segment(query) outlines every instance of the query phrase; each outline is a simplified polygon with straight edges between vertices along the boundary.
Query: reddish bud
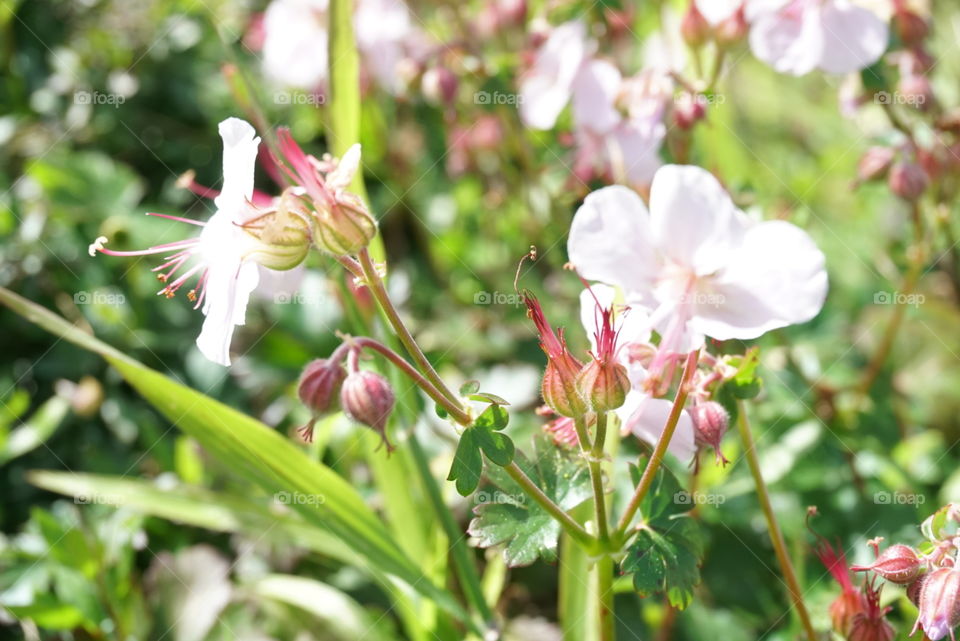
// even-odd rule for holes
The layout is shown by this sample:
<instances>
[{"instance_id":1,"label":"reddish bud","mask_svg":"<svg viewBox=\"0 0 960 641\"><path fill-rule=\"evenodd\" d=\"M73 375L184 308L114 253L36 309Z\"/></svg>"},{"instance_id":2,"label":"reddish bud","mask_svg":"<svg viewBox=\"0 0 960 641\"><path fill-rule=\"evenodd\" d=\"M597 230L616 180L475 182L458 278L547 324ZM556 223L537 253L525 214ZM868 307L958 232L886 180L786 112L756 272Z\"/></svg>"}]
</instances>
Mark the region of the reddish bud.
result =
<instances>
[{"instance_id":1,"label":"reddish bud","mask_svg":"<svg viewBox=\"0 0 960 641\"><path fill-rule=\"evenodd\" d=\"M916 580L922 571L920 560L914 550L908 546L901 544L896 544L886 549L870 566L852 566L851 570L855 572L872 571L886 580L899 584L909 584Z\"/></svg>"},{"instance_id":2,"label":"reddish bud","mask_svg":"<svg viewBox=\"0 0 960 641\"><path fill-rule=\"evenodd\" d=\"M930 573L924 582L920 594L918 619L914 627L914 632L920 627L931 641L938 641L948 635L952 635L952 629L960 623L960 570L952 568L940 568Z\"/></svg>"},{"instance_id":3,"label":"reddish bud","mask_svg":"<svg viewBox=\"0 0 960 641\"><path fill-rule=\"evenodd\" d=\"M866 607L863 613L855 615L847 637L847 641L893 641L895 634L895 630L885 618L888 608L881 608L880 603L880 589L874 587L873 579L864 584L865 594L863 598Z\"/></svg>"},{"instance_id":4,"label":"reddish bud","mask_svg":"<svg viewBox=\"0 0 960 641\"><path fill-rule=\"evenodd\" d=\"M923 574L907 586L906 591L906 595L908 598L915 606L919 607L920 597L924 583L928 575Z\"/></svg>"},{"instance_id":5,"label":"reddish bud","mask_svg":"<svg viewBox=\"0 0 960 641\"><path fill-rule=\"evenodd\" d=\"M694 406L690 412L694 425L695 440L696 444L701 446L708 445L714 449L718 463L726 464L727 462L720 449L720 443L729 426L729 414L721 404L714 401L707 401Z\"/></svg>"},{"instance_id":6,"label":"reddish bud","mask_svg":"<svg viewBox=\"0 0 960 641\"><path fill-rule=\"evenodd\" d=\"M395 396L387 380L379 374L369 371L359 370L349 374L343 383L340 395L341 404L345 412L351 420L366 425L378 433L389 451L394 450L386 436L386 424L395 402Z\"/></svg>"},{"instance_id":7,"label":"reddish bud","mask_svg":"<svg viewBox=\"0 0 960 641\"><path fill-rule=\"evenodd\" d=\"M749 30L749 26L746 19L744 6L742 4L736 11L717 25L714 32L714 37L717 43L722 47L726 47L734 44L742 40L746 37Z\"/></svg>"},{"instance_id":8,"label":"reddish bud","mask_svg":"<svg viewBox=\"0 0 960 641\"><path fill-rule=\"evenodd\" d=\"M875 146L869 148L861 157L859 161L857 171L859 180L865 182L880 179L886 176L893 162L895 153L893 149L886 147Z\"/></svg>"},{"instance_id":9,"label":"reddish bud","mask_svg":"<svg viewBox=\"0 0 960 641\"><path fill-rule=\"evenodd\" d=\"M432 103L449 105L453 103L457 93L458 85L458 78L446 66L436 66L425 71L421 80L421 89L426 100Z\"/></svg>"},{"instance_id":10,"label":"reddish bud","mask_svg":"<svg viewBox=\"0 0 960 641\"><path fill-rule=\"evenodd\" d=\"M892 18L893 27L903 45L909 48L921 44L923 40L929 33L929 28L927 22L919 15L915 12L906 8L903 3L898 3Z\"/></svg>"},{"instance_id":11,"label":"reddish bud","mask_svg":"<svg viewBox=\"0 0 960 641\"><path fill-rule=\"evenodd\" d=\"M677 100L673 112L673 118L677 127L684 130L688 130L705 117L706 110L704 105L705 97L700 95L682 94Z\"/></svg>"},{"instance_id":12,"label":"reddish bud","mask_svg":"<svg viewBox=\"0 0 960 641\"><path fill-rule=\"evenodd\" d=\"M524 291L524 301L528 310L528 316L533 320L540 339L540 345L548 359L542 382L541 390L544 401L557 414L568 417L581 417L589 411L586 401L580 393L576 383L577 377L584 365L569 353L561 331L555 332L546 319L540 304L532 294Z\"/></svg>"},{"instance_id":13,"label":"reddish bud","mask_svg":"<svg viewBox=\"0 0 960 641\"><path fill-rule=\"evenodd\" d=\"M922 168L916 163L901 161L892 166L889 173L888 182L890 188L893 193L907 201L914 201L920 198L927 186L928 179Z\"/></svg>"},{"instance_id":14,"label":"reddish bud","mask_svg":"<svg viewBox=\"0 0 960 641\"><path fill-rule=\"evenodd\" d=\"M313 418L310 422L299 430L304 440L308 442L312 441L314 424L317 418L337 410L338 406L338 396L343 382L346 377L346 370L337 362L332 362L326 359L317 359L310 362L304 369L300 377L298 388L298 395L302 403L312 411Z\"/></svg>"},{"instance_id":15,"label":"reddish bud","mask_svg":"<svg viewBox=\"0 0 960 641\"><path fill-rule=\"evenodd\" d=\"M829 609L833 630L844 637L848 636L853 628L854 622L858 616L862 616L866 609L865 600L862 593L856 589L844 589L840 596L830 604Z\"/></svg>"},{"instance_id":16,"label":"reddish bud","mask_svg":"<svg viewBox=\"0 0 960 641\"><path fill-rule=\"evenodd\" d=\"M680 30L682 36L685 42L692 48L697 49L704 45L711 37L711 27L709 23L698 9L694 0L690 0L688 8L681 19Z\"/></svg>"},{"instance_id":17,"label":"reddish bud","mask_svg":"<svg viewBox=\"0 0 960 641\"><path fill-rule=\"evenodd\" d=\"M630 382L626 368L621 364L613 362L605 363L593 358L579 373L576 380L577 387L583 398L587 401L594 412L602 412L614 410L622 406L630 389Z\"/></svg>"},{"instance_id":18,"label":"reddish bud","mask_svg":"<svg viewBox=\"0 0 960 641\"><path fill-rule=\"evenodd\" d=\"M900 95L903 102L915 108L920 111L926 111L930 109L934 100L933 90L929 80L925 75L917 74L903 75L898 82L897 90Z\"/></svg>"}]
</instances>

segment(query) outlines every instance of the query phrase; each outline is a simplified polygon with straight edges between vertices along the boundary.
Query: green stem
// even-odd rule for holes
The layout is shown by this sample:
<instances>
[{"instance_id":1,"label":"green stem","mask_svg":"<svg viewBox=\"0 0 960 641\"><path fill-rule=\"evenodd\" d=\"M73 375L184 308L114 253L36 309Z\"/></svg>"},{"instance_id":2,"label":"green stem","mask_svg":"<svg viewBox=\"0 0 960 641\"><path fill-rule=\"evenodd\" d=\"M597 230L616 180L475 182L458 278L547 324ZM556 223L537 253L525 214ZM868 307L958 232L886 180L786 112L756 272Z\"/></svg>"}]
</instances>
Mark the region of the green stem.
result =
<instances>
[{"instance_id":1,"label":"green stem","mask_svg":"<svg viewBox=\"0 0 960 641\"><path fill-rule=\"evenodd\" d=\"M659 438L649 461L646 466L632 498L620 520L613 541L621 541L625 537L631 522L653 481L662 461L676 428L689 392L689 387L699 359L699 349L689 353L685 365L682 377L666 424Z\"/></svg>"},{"instance_id":2,"label":"green stem","mask_svg":"<svg viewBox=\"0 0 960 641\"><path fill-rule=\"evenodd\" d=\"M415 463L435 512L439 519L449 541L451 556L460 584L468 603L482 618L488 629L495 628L496 624L494 616L484 596L477 568L464 539L463 535L444 501L439 487L430 470L428 459L412 429L408 441Z\"/></svg>"},{"instance_id":3,"label":"green stem","mask_svg":"<svg viewBox=\"0 0 960 641\"><path fill-rule=\"evenodd\" d=\"M427 378L446 398L457 406L461 405L460 401L449 389L428 360L403 322L389 297L382 279L379 274L368 251L364 248L358 256L365 280L371 291L406 350L413 359L419 369Z\"/></svg>"},{"instance_id":4,"label":"green stem","mask_svg":"<svg viewBox=\"0 0 960 641\"><path fill-rule=\"evenodd\" d=\"M616 625L614 606L615 593L613 588L614 562L611 556L605 554L597 560L594 569L596 577L596 594L598 614L599 637L601 641L614 641L615 637Z\"/></svg>"},{"instance_id":5,"label":"green stem","mask_svg":"<svg viewBox=\"0 0 960 641\"><path fill-rule=\"evenodd\" d=\"M591 447L585 416L573 419L583 457L587 459L591 477L594 500L596 526L601 543L606 544L609 540L609 535L606 511L606 499L603 484L603 476L600 464L603 458L603 447L606 430L606 412L596 414L596 439Z\"/></svg>"},{"instance_id":6,"label":"green stem","mask_svg":"<svg viewBox=\"0 0 960 641\"><path fill-rule=\"evenodd\" d=\"M745 447L745 454L756 488L758 498L768 526L769 536L782 571L791 598L809 641L817 641L817 637L804 604L801 590L786 545L781 529L774 513L767 488L763 479L755 444L747 418L746 407L743 401L738 401L738 428Z\"/></svg>"}]
</instances>

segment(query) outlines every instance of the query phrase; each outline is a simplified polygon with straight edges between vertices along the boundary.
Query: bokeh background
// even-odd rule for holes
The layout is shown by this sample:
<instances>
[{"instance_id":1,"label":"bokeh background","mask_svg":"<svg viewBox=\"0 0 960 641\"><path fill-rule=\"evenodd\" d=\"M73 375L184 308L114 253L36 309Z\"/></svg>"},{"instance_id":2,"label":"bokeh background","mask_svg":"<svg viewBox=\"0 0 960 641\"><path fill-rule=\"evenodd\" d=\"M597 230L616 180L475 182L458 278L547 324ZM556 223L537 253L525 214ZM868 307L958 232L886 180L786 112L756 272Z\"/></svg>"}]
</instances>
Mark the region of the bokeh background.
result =
<instances>
[{"instance_id":1,"label":"bokeh background","mask_svg":"<svg viewBox=\"0 0 960 641\"><path fill-rule=\"evenodd\" d=\"M204 219L213 203L177 186L180 175L194 169L198 183L216 187L221 175L217 123L231 114L247 118L254 103L271 126L288 125L305 148L318 155L326 150L324 106L275 86L261 73L255 23L265 3L210 0L0 0L0 284L63 315L138 360L290 434L309 417L296 401L296 379L307 360L329 354L356 314L370 313L334 261L312 254L304 286L295 297L257 302L235 338L236 365L228 370L206 362L192 346L202 318L184 298L158 298L152 259L90 258L88 244L103 234L117 250L179 239L182 225L142 215L149 211ZM56 639L310 639L399 638L404 636L387 599L361 572L332 560L290 530L270 527L269 502L144 403L100 358L61 342L3 308L0 327L0 637ZM882 296L898 291L908 242L909 208L882 185L853 186L857 162L865 148L890 134L881 111L868 106L851 117L840 114L840 81L821 75L786 78L755 60L745 48L730 58L705 122L689 139L689 161L716 171L744 209L790 220L808 230L826 254L832 290L817 319L762 339L764 391L755 408L762 462L817 623L825 629L836 587L811 553L805 508L819 506L815 527L861 562L869 557L866 539L919 540L917 524L943 502L960 499L957 440L960 435L960 308L946 240L916 290L923 300L908 309L888 364L869 395L833 395L860 375L892 312ZM365 83L361 134L365 178L390 265L390 286L429 356L452 381L476 378L514 404L511 436L522 445L544 422L533 413L543 357L513 286L519 259L535 244L540 258L522 269L520 284L539 294L551 321L565 326L576 350L587 346L578 318L579 281L564 269L566 233L575 207L592 186L571 177L569 143L561 134L524 130L513 105L478 102L477 92L515 93L528 42L523 25L482 38L472 31L486 8L479 2L413 2L410 10L433 41L466 43L444 55L457 78L455 96L444 105L414 82L395 94ZM728 639L791 639L784 590L743 463L723 469L705 466L697 485L720 499L697 510L711 540L696 601L681 615L625 591L617 605L624 638ZM515 639L556 638L556 567L541 563L512 571L500 608ZM31 469L121 476L192 501L144 506L87 504L40 489L27 478ZM386 502L369 467L369 435L336 416L321 425L312 452L354 483L378 509ZM659 3L558 3L554 15L583 14L609 28L613 10L630 16L631 30L610 30L602 46L629 70L643 65L641 41L659 28ZM940 101L958 103L960 12L946 1L935 7L933 83ZM420 419L439 476L449 467L453 440L433 420ZM914 611L902 594L890 589L899 638L906 638ZM392 524L430 529L428 516L404 514L401 507ZM268 582L277 572L313 580L311 585ZM949 207L942 222L952 238L957 208ZM740 444L729 438L724 451L734 461ZM274 189L262 171L257 184ZM411 486L413 506L423 493Z\"/></svg>"}]
</instances>

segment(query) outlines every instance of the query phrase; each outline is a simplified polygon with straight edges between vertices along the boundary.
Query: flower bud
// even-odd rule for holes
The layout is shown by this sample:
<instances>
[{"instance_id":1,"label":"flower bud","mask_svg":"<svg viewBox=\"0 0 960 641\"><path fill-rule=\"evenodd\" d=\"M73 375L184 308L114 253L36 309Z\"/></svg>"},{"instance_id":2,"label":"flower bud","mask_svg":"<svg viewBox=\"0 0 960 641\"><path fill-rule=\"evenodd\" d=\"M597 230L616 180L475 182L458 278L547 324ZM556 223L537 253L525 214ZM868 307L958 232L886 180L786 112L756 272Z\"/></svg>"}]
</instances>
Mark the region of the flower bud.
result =
<instances>
[{"instance_id":1,"label":"flower bud","mask_svg":"<svg viewBox=\"0 0 960 641\"><path fill-rule=\"evenodd\" d=\"M867 149L860 159L858 165L857 172L859 180L865 182L879 179L886 176L892 164L895 154L894 150L888 147L875 146Z\"/></svg>"},{"instance_id":2,"label":"flower bud","mask_svg":"<svg viewBox=\"0 0 960 641\"><path fill-rule=\"evenodd\" d=\"M619 363L613 362L605 363L593 358L580 372L577 376L576 385L581 396L588 402L593 412L604 412L613 410L622 406L631 387L630 382L626 368Z\"/></svg>"},{"instance_id":3,"label":"flower bud","mask_svg":"<svg viewBox=\"0 0 960 641\"><path fill-rule=\"evenodd\" d=\"M377 222L357 196L349 193L342 193L335 204L317 209L314 222L315 242L320 249L336 256L354 255L367 246L377 233Z\"/></svg>"},{"instance_id":4,"label":"flower bud","mask_svg":"<svg viewBox=\"0 0 960 641\"><path fill-rule=\"evenodd\" d=\"M395 402L395 396L387 380L378 373L361 370L350 373L343 382L340 394L341 405L348 417L375 430L381 437L389 452L393 449L386 436L386 424Z\"/></svg>"},{"instance_id":5,"label":"flower bud","mask_svg":"<svg viewBox=\"0 0 960 641\"><path fill-rule=\"evenodd\" d=\"M567 417L579 417L585 415L589 410L589 406L580 392L577 382L578 375L583 365L571 356L548 360L542 381L541 390L544 401L555 413Z\"/></svg>"},{"instance_id":6,"label":"flower bud","mask_svg":"<svg viewBox=\"0 0 960 641\"><path fill-rule=\"evenodd\" d=\"M896 634L895 630L891 625L883 616L876 618L864 615L860 615L855 617L849 633L847 636L847 641L894 641Z\"/></svg>"},{"instance_id":7,"label":"flower bud","mask_svg":"<svg viewBox=\"0 0 960 641\"><path fill-rule=\"evenodd\" d=\"M919 607L920 597L924 583L928 576L927 574L921 574L918 578L908 585L906 589L906 595L912 604Z\"/></svg>"},{"instance_id":8,"label":"flower bud","mask_svg":"<svg viewBox=\"0 0 960 641\"><path fill-rule=\"evenodd\" d=\"M674 123L682 130L688 130L705 117L706 110L704 105L705 97L700 95L693 95L686 93L678 97L673 112Z\"/></svg>"},{"instance_id":9,"label":"flower bud","mask_svg":"<svg viewBox=\"0 0 960 641\"><path fill-rule=\"evenodd\" d=\"M890 188L893 193L907 201L914 201L920 198L927 186L927 177L921 167L915 163L904 161L900 161L892 166L889 173L888 182Z\"/></svg>"},{"instance_id":10,"label":"flower bud","mask_svg":"<svg viewBox=\"0 0 960 641\"><path fill-rule=\"evenodd\" d=\"M845 589L831 604L828 609L833 630L845 638L851 631L856 618L863 615L866 610L866 604L864 596L858 589Z\"/></svg>"},{"instance_id":11,"label":"flower bud","mask_svg":"<svg viewBox=\"0 0 960 641\"><path fill-rule=\"evenodd\" d=\"M681 20L680 27L680 31L684 41L692 48L696 50L708 42L711 36L711 26L699 10L694 0L689 0L689 5Z\"/></svg>"},{"instance_id":12,"label":"flower bud","mask_svg":"<svg viewBox=\"0 0 960 641\"><path fill-rule=\"evenodd\" d=\"M714 37L718 45L722 47L727 47L736 43L742 40L746 37L749 30L749 26L746 19L744 6L742 5L732 14L720 22L716 27L714 31Z\"/></svg>"},{"instance_id":13,"label":"flower bud","mask_svg":"<svg viewBox=\"0 0 960 641\"><path fill-rule=\"evenodd\" d=\"M902 2L898 2L892 18L893 26L895 32L905 47L909 48L920 44L930 31L927 22L919 15L915 12L906 8Z\"/></svg>"},{"instance_id":14,"label":"flower bud","mask_svg":"<svg viewBox=\"0 0 960 641\"><path fill-rule=\"evenodd\" d=\"M718 463L727 463L720 450L720 443L729 426L729 414L721 404L714 401L707 401L694 406L690 412L694 427L695 443L700 446L708 445L715 450Z\"/></svg>"},{"instance_id":15,"label":"flower bud","mask_svg":"<svg viewBox=\"0 0 960 641\"><path fill-rule=\"evenodd\" d=\"M339 362L333 362L327 359L317 359L312 361L306 366L301 374L298 386L298 395L302 403L311 410L313 417L307 424L299 429L300 434L306 442L312 442L314 425L317 419L338 409L338 396L343 382L346 376L346 372Z\"/></svg>"},{"instance_id":16,"label":"flower bud","mask_svg":"<svg viewBox=\"0 0 960 641\"><path fill-rule=\"evenodd\" d=\"M921 563L915 551L907 545L897 544L886 549L870 566L851 566L853 572L872 571L888 581L899 584L910 584L922 573Z\"/></svg>"},{"instance_id":17,"label":"flower bud","mask_svg":"<svg viewBox=\"0 0 960 641\"><path fill-rule=\"evenodd\" d=\"M960 623L960 570L953 568L940 568L931 572L924 582L921 590L919 606L919 615L913 631L920 627L931 641L938 641L950 634L952 629Z\"/></svg>"},{"instance_id":18,"label":"flower bud","mask_svg":"<svg viewBox=\"0 0 960 641\"><path fill-rule=\"evenodd\" d=\"M457 77L445 66L435 66L424 72L421 81L421 89L426 100L434 104L440 104L447 105L452 104L456 96L458 85Z\"/></svg>"},{"instance_id":19,"label":"flower bud","mask_svg":"<svg viewBox=\"0 0 960 641\"><path fill-rule=\"evenodd\" d=\"M909 75L901 76L897 86L897 90L905 102L920 111L928 111L932 106L934 99L933 90L929 80L926 75L918 74L911 74Z\"/></svg>"}]
</instances>

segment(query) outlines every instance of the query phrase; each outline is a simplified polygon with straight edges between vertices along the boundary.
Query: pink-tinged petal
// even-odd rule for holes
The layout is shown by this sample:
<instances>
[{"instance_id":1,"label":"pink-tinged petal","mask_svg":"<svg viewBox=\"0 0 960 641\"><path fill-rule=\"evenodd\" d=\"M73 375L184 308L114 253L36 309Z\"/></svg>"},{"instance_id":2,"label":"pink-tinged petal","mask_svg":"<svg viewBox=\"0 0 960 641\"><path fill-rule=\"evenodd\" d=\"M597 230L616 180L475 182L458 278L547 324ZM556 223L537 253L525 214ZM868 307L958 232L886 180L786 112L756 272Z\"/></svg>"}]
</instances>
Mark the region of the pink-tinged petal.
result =
<instances>
[{"instance_id":1,"label":"pink-tinged petal","mask_svg":"<svg viewBox=\"0 0 960 641\"><path fill-rule=\"evenodd\" d=\"M606 139L608 160L614 178L639 188L643 188L649 186L662 163L659 152L666 134L666 128L661 121L628 120L620 124Z\"/></svg>"},{"instance_id":2,"label":"pink-tinged petal","mask_svg":"<svg viewBox=\"0 0 960 641\"><path fill-rule=\"evenodd\" d=\"M628 300L649 299L657 272L657 257L653 246L648 211L639 195L629 188L616 185L602 188L589 194L574 216L567 245L570 260L581 276L588 280L594 280L622 287Z\"/></svg>"},{"instance_id":3,"label":"pink-tinged petal","mask_svg":"<svg viewBox=\"0 0 960 641\"><path fill-rule=\"evenodd\" d=\"M553 128L557 118L571 98L572 86L588 54L588 43L586 39L586 28L582 22L574 21L559 26L554 29L540 50L533 66L522 81L520 89L520 115L524 122L532 128L545 130Z\"/></svg>"},{"instance_id":4,"label":"pink-tinged petal","mask_svg":"<svg viewBox=\"0 0 960 641\"><path fill-rule=\"evenodd\" d=\"M823 54L819 64L820 68L830 73L843 74L860 70L875 63L885 52L888 44L889 32L887 23L870 10L856 6L845 0L835 0L824 3L821 12L821 22L824 33Z\"/></svg>"},{"instance_id":5,"label":"pink-tinged petal","mask_svg":"<svg viewBox=\"0 0 960 641\"><path fill-rule=\"evenodd\" d=\"M328 64L326 17L327 0L272 0L265 13L263 23L265 37L263 48L263 66L265 75L276 84L308 90L315 90L326 81Z\"/></svg>"},{"instance_id":6,"label":"pink-tinged petal","mask_svg":"<svg viewBox=\"0 0 960 641\"><path fill-rule=\"evenodd\" d=\"M592 60L584 65L576 77L572 88L574 116L578 128L586 128L598 134L604 134L618 125L623 118L615 104L621 88L622 77L618 69L612 64L604 60Z\"/></svg>"},{"instance_id":7,"label":"pink-tinged petal","mask_svg":"<svg viewBox=\"0 0 960 641\"><path fill-rule=\"evenodd\" d=\"M712 279L708 279L692 297L695 304L694 317L689 324L706 335L721 340L755 338L770 330L811 320L823 306L828 287L824 256L809 235L795 225L782 221L770 221L753 225L747 230L741 247L734 253L732 262Z\"/></svg>"},{"instance_id":8,"label":"pink-tinged petal","mask_svg":"<svg viewBox=\"0 0 960 641\"><path fill-rule=\"evenodd\" d=\"M334 170L327 174L326 179L327 187L335 191L343 190L350 184L360 165L361 155L361 144L353 144L342 156Z\"/></svg>"},{"instance_id":9,"label":"pink-tinged petal","mask_svg":"<svg viewBox=\"0 0 960 641\"><path fill-rule=\"evenodd\" d=\"M743 232L737 210L729 195L711 173L699 167L680 165L666 165L658 170L652 182L650 200L651 227L658 248L677 265L697 275L707 275L717 270L729 260L732 249L739 243Z\"/></svg>"},{"instance_id":10,"label":"pink-tinged petal","mask_svg":"<svg viewBox=\"0 0 960 641\"><path fill-rule=\"evenodd\" d=\"M219 131L224 143L223 160L223 188L214 201L219 211L228 211L234 223L243 223L243 213L247 210L246 203L253 197L254 185L254 174L260 138L255 135L255 131L249 123L238 118L228 118L220 123Z\"/></svg>"},{"instance_id":11,"label":"pink-tinged petal","mask_svg":"<svg viewBox=\"0 0 960 641\"><path fill-rule=\"evenodd\" d=\"M781 73L786 73L799 76L807 73L816 68L823 58L824 42L824 32L819 18L820 8L814 4L804 5L796 1L779 10L761 13L755 17L752 23L749 36L750 47L755 56Z\"/></svg>"},{"instance_id":12,"label":"pink-tinged petal","mask_svg":"<svg viewBox=\"0 0 960 641\"><path fill-rule=\"evenodd\" d=\"M656 399L638 391L631 391L627 396L627 401L617 412L625 428L638 438L654 446L660 437L667 422L672 408L672 402L665 399ZM696 451L693 422L688 412L684 410L681 414L668 448L669 452L683 462L691 460Z\"/></svg>"}]
</instances>

